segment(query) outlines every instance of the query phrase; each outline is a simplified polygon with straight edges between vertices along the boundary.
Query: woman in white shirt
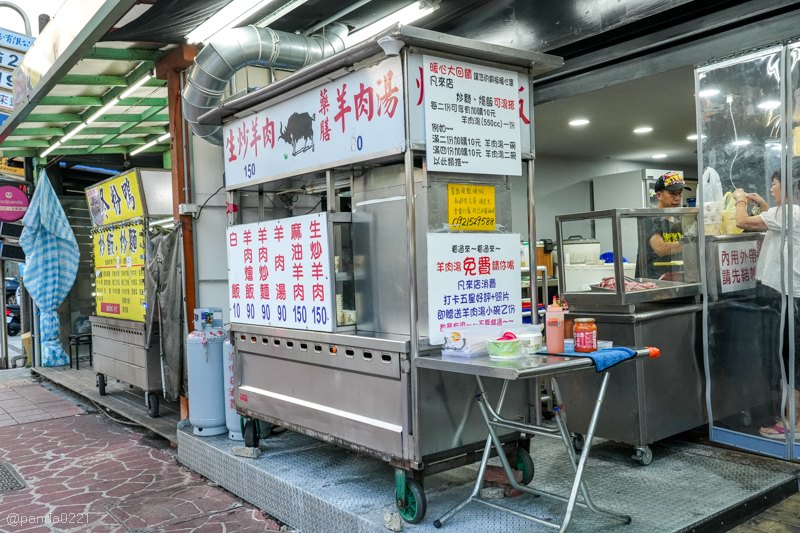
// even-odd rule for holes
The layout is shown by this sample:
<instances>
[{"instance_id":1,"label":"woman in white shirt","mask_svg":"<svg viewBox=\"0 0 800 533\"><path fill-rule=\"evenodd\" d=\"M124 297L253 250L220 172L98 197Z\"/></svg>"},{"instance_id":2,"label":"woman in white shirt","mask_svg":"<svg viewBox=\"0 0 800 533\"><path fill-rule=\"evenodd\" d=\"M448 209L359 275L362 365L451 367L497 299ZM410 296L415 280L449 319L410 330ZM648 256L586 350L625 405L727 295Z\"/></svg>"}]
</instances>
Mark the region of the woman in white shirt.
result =
<instances>
[{"instance_id":1,"label":"woman in white shirt","mask_svg":"<svg viewBox=\"0 0 800 533\"><path fill-rule=\"evenodd\" d=\"M784 268L785 276L783 288L781 282L781 261L788 257L788 212L784 212L783 206L792 204L792 228L791 236L793 244L793 298L788 301L794 304L795 336L794 340L796 357L800 358L800 287L800 205L794 205L788 192L782 196L780 172L775 172L772 177L771 195L777 206L771 208L761 196L755 193L747 194L742 188L734 191L733 196L736 201L736 226L744 230L766 232L757 263L756 278L758 283L757 292L760 301L765 302L766 306L780 313L782 297L789 289L788 262ZM783 422L779 421L771 427L760 428L761 436L776 440L784 440L786 431ZM783 351L783 367L788 368L789 348L789 324L784 322ZM795 375L795 400L796 412L800 413L800 365L796 363L794 371ZM761 209L760 214L749 216L747 210L747 203L753 203ZM800 416L795 416L796 435L800 438ZM784 223L786 229L782 248L781 227ZM777 351L777 340L779 336L776 331L774 337ZM787 422L789 414L789 402L787 401ZM783 220L786 215L787 223Z\"/></svg>"}]
</instances>

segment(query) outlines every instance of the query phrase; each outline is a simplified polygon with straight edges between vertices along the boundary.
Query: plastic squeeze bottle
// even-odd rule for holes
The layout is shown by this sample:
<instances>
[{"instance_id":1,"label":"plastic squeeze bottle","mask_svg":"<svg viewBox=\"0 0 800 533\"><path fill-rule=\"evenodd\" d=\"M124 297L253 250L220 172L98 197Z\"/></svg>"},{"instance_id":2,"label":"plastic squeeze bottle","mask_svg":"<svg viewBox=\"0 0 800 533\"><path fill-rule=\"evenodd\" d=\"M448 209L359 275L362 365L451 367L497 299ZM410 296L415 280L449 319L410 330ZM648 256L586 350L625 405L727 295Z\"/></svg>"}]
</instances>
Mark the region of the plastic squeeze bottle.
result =
<instances>
[{"instance_id":1,"label":"plastic squeeze bottle","mask_svg":"<svg viewBox=\"0 0 800 533\"><path fill-rule=\"evenodd\" d=\"M547 353L554 354L563 353L565 348L564 345L564 309L554 301L547 309L545 318L546 324L546 341Z\"/></svg>"}]
</instances>

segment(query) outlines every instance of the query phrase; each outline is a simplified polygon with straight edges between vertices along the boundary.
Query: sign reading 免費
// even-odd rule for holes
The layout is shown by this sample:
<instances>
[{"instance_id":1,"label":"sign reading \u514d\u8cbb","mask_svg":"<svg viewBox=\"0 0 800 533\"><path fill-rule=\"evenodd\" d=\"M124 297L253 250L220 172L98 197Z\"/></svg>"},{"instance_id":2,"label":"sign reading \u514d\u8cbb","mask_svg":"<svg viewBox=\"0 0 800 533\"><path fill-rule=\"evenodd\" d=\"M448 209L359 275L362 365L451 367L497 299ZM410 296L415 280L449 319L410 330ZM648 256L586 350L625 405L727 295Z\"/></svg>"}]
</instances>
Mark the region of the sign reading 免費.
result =
<instances>
[{"instance_id":1,"label":"sign reading \u514d\u8cbb","mask_svg":"<svg viewBox=\"0 0 800 533\"><path fill-rule=\"evenodd\" d=\"M308 215L234 226L227 229L228 278L231 322L333 332L335 320L332 304L333 298L329 249L327 213L317 213Z\"/></svg>"},{"instance_id":2,"label":"sign reading \u514d\u8cbb","mask_svg":"<svg viewBox=\"0 0 800 533\"><path fill-rule=\"evenodd\" d=\"M428 301L429 331L431 335L447 328L468 326L522 324L521 298L520 239L518 234L499 234L429 233L427 240Z\"/></svg>"},{"instance_id":3,"label":"sign reading \u514d\u8cbb","mask_svg":"<svg viewBox=\"0 0 800 533\"><path fill-rule=\"evenodd\" d=\"M721 287L721 293L726 293L756 288L756 268L759 251L759 243L755 241L741 241L726 243L722 242L718 243L719 278Z\"/></svg>"},{"instance_id":4,"label":"sign reading \u514d\u8cbb","mask_svg":"<svg viewBox=\"0 0 800 533\"><path fill-rule=\"evenodd\" d=\"M518 80L518 73L425 55L423 59L427 170L498 175L521 175L521 151L519 123Z\"/></svg>"},{"instance_id":5,"label":"sign reading \u514d\u8cbb","mask_svg":"<svg viewBox=\"0 0 800 533\"><path fill-rule=\"evenodd\" d=\"M470 231L492 231L496 230L495 207L495 186L487 186L464 184L448 184L448 220L451 230Z\"/></svg>"}]
</instances>

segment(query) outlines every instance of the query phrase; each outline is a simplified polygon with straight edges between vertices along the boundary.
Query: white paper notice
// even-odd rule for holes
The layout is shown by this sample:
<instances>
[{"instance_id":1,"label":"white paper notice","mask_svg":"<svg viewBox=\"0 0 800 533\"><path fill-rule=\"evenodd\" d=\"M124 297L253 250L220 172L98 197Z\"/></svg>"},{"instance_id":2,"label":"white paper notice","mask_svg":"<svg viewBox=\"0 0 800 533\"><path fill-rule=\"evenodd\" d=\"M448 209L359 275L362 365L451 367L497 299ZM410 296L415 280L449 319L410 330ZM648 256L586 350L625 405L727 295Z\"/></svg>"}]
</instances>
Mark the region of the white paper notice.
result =
<instances>
[{"instance_id":1,"label":"white paper notice","mask_svg":"<svg viewBox=\"0 0 800 533\"><path fill-rule=\"evenodd\" d=\"M493 68L424 55L424 77L423 75L425 108L427 170L500 175L521 175L521 163L517 73Z\"/></svg>"},{"instance_id":2,"label":"white paper notice","mask_svg":"<svg viewBox=\"0 0 800 533\"><path fill-rule=\"evenodd\" d=\"M428 233L427 239L429 330L431 335L446 328L479 325L505 325L522 323L521 305L520 238L518 234L462 233Z\"/></svg>"},{"instance_id":3,"label":"white paper notice","mask_svg":"<svg viewBox=\"0 0 800 533\"><path fill-rule=\"evenodd\" d=\"M757 241L742 241L727 243L718 243L718 263L720 271L721 292L726 293L750 289L754 289L756 285L756 265L759 252Z\"/></svg>"},{"instance_id":4,"label":"white paper notice","mask_svg":"<svg viewBox=\"0 0 800 533\"><path fill-rule=\"evenodd\" d=\"M229 296L232 322L332 332L335 318L332 307L333 300L328 235L327 212L263 222L233 226L227 229L227 240Z\"/></svg>"}]
</instances>

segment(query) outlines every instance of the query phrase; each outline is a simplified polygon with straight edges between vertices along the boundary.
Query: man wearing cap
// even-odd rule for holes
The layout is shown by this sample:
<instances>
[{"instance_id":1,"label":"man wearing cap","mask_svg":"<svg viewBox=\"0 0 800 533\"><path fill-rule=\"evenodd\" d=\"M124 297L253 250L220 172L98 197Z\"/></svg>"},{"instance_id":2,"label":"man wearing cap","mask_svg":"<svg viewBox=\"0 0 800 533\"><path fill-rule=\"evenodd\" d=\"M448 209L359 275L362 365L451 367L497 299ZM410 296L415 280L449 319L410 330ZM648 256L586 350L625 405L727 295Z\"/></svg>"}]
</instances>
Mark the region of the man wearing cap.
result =
<instances>
[{"instance_id":1,"label":"man wearing cap","mask_svg":"<svg viewBox=\"0 0 800 533\"><path fill-rule=\"evenodd\" d=\"M683 270L683 267L675 265L659 265L655 263L670 263L682 260L682 221L670 216L665 217L653 217L646 219L645 226L647 234L648 248L645 254L646 269L643 276L640 270L641 264L637 261L636 277L641 277L653 279L666 279L672 281L678 281L677 273ZM681 175L675 172L668 172L658 178L654 187L655 194L658 200L657 208L676 208L681 207L683 189L691 190L685 183Z\"/></svg>"}]
</instances>

